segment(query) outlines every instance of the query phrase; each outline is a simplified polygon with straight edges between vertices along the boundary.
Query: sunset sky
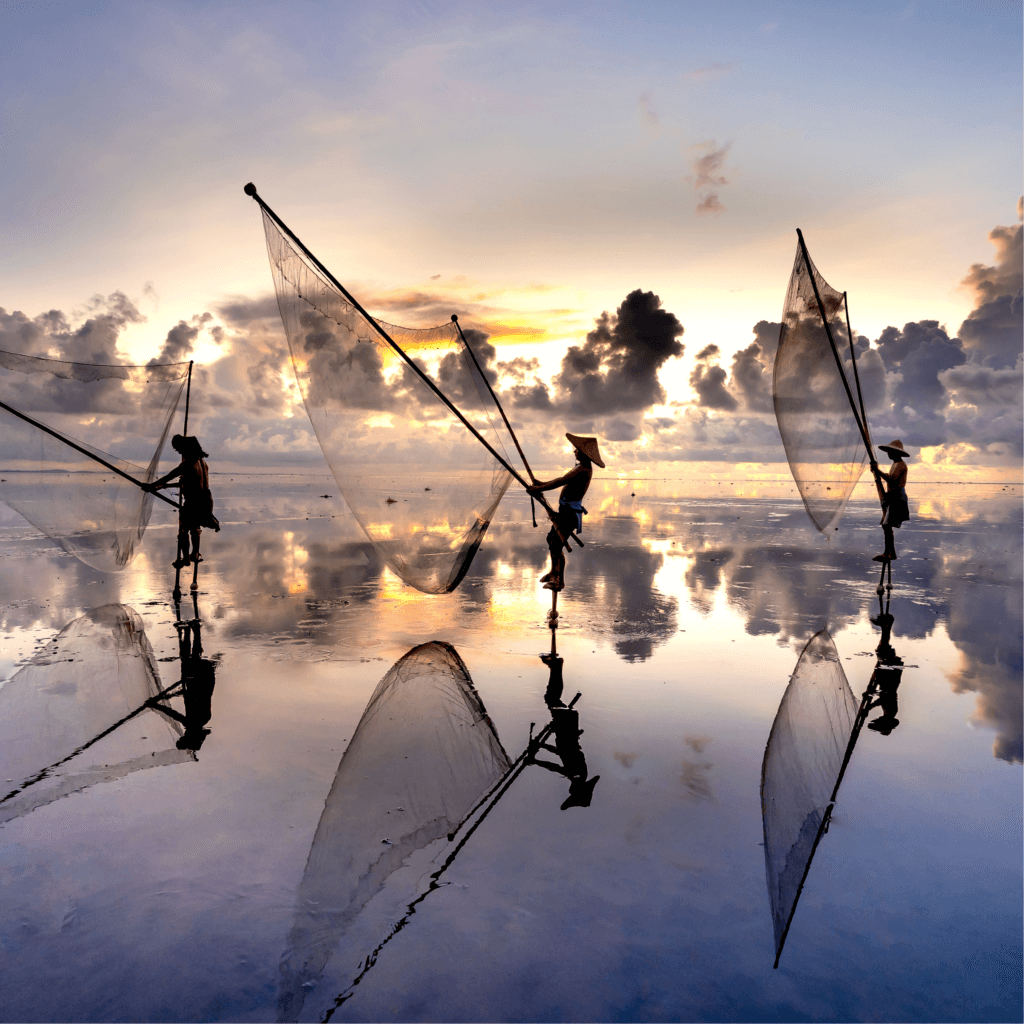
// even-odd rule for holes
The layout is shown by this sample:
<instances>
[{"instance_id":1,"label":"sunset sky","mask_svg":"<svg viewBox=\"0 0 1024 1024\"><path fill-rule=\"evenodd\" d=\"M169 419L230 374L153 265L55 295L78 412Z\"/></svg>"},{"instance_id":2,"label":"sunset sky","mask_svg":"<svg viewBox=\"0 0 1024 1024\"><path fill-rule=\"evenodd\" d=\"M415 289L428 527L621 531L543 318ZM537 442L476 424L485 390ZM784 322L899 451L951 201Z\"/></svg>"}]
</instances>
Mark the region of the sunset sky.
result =
<instances>
[{"instance_id":1,"label":"sunset sky","mask_svg":"<svg viewBox=\"0 0 1024 1024\"><path fill-rule=\"evenodd\" d=\"M834 287L848 292L854 329L871 342L879 372L871 423L879 441L895 436L941 472L1019 477L1021 460L1021 8L1019 3L758 3L531 4L409 3L11 3L0 5L0 179L6 199L0 210L0 348L83 359L195 358L206 370L197 409L206 448L230 460L316 463L319 454L293 387L257 209L241 190L251 179L266 200L368 308L386 320L418 326L458 316L490 337L512 414L541 464L558 465L564 428L605 436L615 465L652 472L689 462L778 463L785 458L764 392L799 226L819 269ZM635 327L660 309L650 292L684 330L638 341ZM639 366L643 384L624 400L618 384ZM601 402L580 398L588 372ZM593 365L562 362L571 345ZM587 340L604 311L612 318Z\"/></svg>"}]
</instances>

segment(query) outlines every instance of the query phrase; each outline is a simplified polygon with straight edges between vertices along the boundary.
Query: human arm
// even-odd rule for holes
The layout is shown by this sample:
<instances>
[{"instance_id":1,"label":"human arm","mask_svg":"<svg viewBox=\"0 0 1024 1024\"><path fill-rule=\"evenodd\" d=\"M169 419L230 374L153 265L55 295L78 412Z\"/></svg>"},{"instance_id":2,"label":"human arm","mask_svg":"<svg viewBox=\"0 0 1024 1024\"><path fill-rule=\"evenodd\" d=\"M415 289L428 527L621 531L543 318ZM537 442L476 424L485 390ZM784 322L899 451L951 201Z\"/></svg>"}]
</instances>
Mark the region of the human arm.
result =
<instances>
[{"instance_id":1,"label":"human arm","mask_svg":"<svg viewBox=\"0 0 1024 1024\"><path fill-rule=\"evenodd\" d=\"M586 473L586 468L581 465L577 465L560 477L547 481L537 481L531 486L527 488L529 493L535 494L561 487L582 474Z\"/></svg>"},{"instance_id":2,"label":"human arm","mask_svg":"<svg viewBox=\"0 0 1024 1024\"><path fill-rule=\"evenodd\" d=\"M180 476L183 471L183 465L179 464L179 466L164 476L143 486L145 490L151 491L155 491L167 486L171 481Z\"/></svg>"}]
</instances>

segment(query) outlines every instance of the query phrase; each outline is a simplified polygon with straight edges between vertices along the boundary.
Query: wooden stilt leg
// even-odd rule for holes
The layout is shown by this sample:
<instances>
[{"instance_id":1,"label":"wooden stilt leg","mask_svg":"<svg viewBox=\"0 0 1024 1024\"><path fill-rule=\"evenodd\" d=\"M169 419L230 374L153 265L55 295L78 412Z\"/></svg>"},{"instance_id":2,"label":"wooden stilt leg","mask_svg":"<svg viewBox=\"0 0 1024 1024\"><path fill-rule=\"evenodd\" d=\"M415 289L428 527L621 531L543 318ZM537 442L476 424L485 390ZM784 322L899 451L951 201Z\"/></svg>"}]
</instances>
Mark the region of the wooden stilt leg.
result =
<instances>
[{"instance_id":1,"label":"wooden stilt leg","mask_svg":"<svg viewBox=\"0 0 1024 1024\"><path fill-rule=\"evenodd\" d=\"M198 560L194 564L193 579L189 590L193 593L197 592L199 588L198 583Z\"/></svg>"}]
</instances>

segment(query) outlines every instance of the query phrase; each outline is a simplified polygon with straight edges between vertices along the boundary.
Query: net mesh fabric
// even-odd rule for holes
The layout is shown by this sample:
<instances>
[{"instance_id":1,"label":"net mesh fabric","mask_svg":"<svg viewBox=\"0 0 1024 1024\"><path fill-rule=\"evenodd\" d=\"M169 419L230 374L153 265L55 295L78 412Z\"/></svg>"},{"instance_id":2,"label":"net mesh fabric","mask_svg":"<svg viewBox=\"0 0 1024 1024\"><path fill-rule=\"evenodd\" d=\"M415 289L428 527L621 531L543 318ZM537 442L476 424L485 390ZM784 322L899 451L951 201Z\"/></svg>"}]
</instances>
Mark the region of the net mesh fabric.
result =
<instances>
[{"instance_id":1,"label":"net mesh fabric","mask_svg":"<svg viewBox=\"0 0 1024 1024\"><path fill-rule=\"evenodd\" d=\"M809 861L834 790L856 719L857 707L829 632L821 630L806 644L781 702L768 739L762 768L761 795L767 884L773 917L776 951L779 955Z\"/></svg>"},{"instance_id":2,"label":"net mesh fabric","mask_svg":"<svg viewBox=\"0 0 1024 1024\"><path fill-rule=\"evenodd\" d=\"M319 822L297 896L297 908L281 970L279 1020L295 1020L311 983L318 979L344 931L387 880L413 852L453 832L481 799L508 770L511 765L460 656L449 644L433 641L410 650L380 681L363 714L342 759ZM404 907L411 897L405 890L398 898Z\"/></svg>"},{"instance_id":3,"label":"net mesh fabric","mask_svg":"<svg viewBox=\"0 0 1024 1024\"><path fill-rule=\"evenodd\" d=\"M387 565L407 583L428 594L454 591L467 571L511 477L351 302L294 248L265 210L263 216L272 274L297 381L320 446L346 503ZM423 369L507 462L514 445L480 372L464 347L453 322L421 331L376 321L386 334Z\"/></svg>"},{"instance_id":4,"label":"net mesh fabric","mask_svg":"<svg viewBox=\"0 0 1024 1024\"><path fill-rule=\"evenodd\" d=\"M138 612L128 606L114 604L91 609L65 626L57 636L11 679L0 685L0 780L10 780L0 794L0 822L7 821L67 795L96 784L117 779L142 768L194 760L190 752L177 750L175 742L182 732L182 726L151 708L134 715L162 691L156 661Z\"/></svg>"},{"instance_id":5,"label":"net mesh fabric","mask_svg":"<svg viewBox=\"0 0 1024 1024\"><path fill-rule=\"evenodd\" d=\"M773 372L773 396L778 425L792 473L806 508L819 532L832 532L867 462L867 452L830 344L814 292L813 276L848 379L852 379L846 327L839 315L844 307L844 296L826 282L798 245L783 311L779 342Z\"/></svg>"},{"instance_id":6,"label":"net mesh fabric","mask_svg":"<svg viewBox=\"0 0 1024 1024\"><path fill-rule=\"evenodd\" d=\"M22 419L9 410L0 408L0 451L4 469L0 483L0 499L70 553L101 572L122 570L134 557L149 521L154 498L135 484L100 464L90 453L139 481L151 482L155 476L188 375L188 363L135 366L76 363L0 351L0 402L53 430L57 437ZM116 457L107 448L121 452Z\"/></svg>"}]
</instances>

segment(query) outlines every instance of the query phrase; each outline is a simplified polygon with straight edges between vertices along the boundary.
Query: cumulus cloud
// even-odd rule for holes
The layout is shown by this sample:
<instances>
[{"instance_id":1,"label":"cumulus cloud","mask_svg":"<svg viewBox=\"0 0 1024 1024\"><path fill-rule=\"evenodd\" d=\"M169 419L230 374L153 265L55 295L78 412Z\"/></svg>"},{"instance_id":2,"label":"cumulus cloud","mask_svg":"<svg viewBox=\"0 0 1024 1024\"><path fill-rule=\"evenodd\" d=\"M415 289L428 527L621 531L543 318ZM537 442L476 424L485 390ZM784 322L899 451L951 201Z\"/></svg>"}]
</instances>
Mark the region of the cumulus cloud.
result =
<instances>
[{"instance_id":1,"label":"cumulus cloud","mask_svg":"<svg viewBox=\"0 0 1024 1024\"><path fill-rule=\"evenodd\" d=\"M697 355L697 363L690 375L689 382L698 395L698 404L701 408L732 411L738 408L738 402L725 386L728 375L724 369L714 361L721 355L717 345L707 345Z\"/></svg>"},{"instance_id":2,"label":"cumulus cloud","mask_svg":"<svg viewBox=\"0 0 1024 1024\"><path fill-rule=\"evenodd\" d=\"M561 370L555 379L556 403L576 418L601 417L623 412L640 412L667 399L657 373L668 359L682 355L685 346L678 340L685 330L675 315L662 308L658 295L637 289L626 296L614 315L603 312L583 344L570 346L562 361Z\"/></svg>"},{"instance_id":3,"label":"cumulus cloud","mask_svg":"<svg viewBox=\"0 0 1024 1024\"><path fill-rule=\"evenodd\" d=\"M117 346L122 332L130 324L143 323L146 319L122 292L115 292L106 297L96 296L85 306L86 320L77 327L72 327L72 318L60 310L51 310L32 318L19 311L8 313L0 307L0 348L23 354L87 363L119 364L127 361L119 354Z\"/></svg>"},{"instance_id":4,"label":"cumulus cloud","mask_svg":"<svg viewBox=\"0 0 1024 1024\"><path fill-rule=\"evenodd\" d=\"M997 368L1015 365L1022 349L1022 282L1024 267L1022 259L1022 228L1020 224L1013 227L997 227L988 235L996 250L996 261L994 265L973 264L962 284L975 292L977 305L961 326L959 336L965 349L973 361Z\"/></svg>"},{"instance_id":5,"label":"cumulus cloud","mask_svg":"<svg viewBox=\"0 0 1024 1024\"><path fill-rule=\"evenodd\" d=\"M1023 390L1021 225L996 228L989 235L997 253L993 265L975 264L963 282L976 295L976 306L955 336L937 321L924 319L898 327L887 327L874 343L854 333L857 365L872 432L879 436L900 437L914 449L945 445L943 458L996 463L1019 459L1022 448L1022 394ZM717 430L727 429L721 421L736 422L749 437L756 422L773 424L772 375L780 324L761 320L753 327L753 340L732 354L729 374L719 364L722 360L718 345L704 347L689 378L697 397L691 408L718 411ZM698 459L704 445L701 423L691 420L679 422ZM766 439L760 458L782 457L777 436ZM850 383L854 384L844 339L842 349ZM702 181L715 178L714 168L705 166ZM845 324L836 323L837 339L845 337ZM715 444L729 444L729 436L718 433ZM669 432L655 431L660 446Z\"/></svg>"},{"instance_id":6,"label":"cumulus cloud","mask_svg":"<svg viewBox=\"0 0 1024 1024\"><path fill-rule=\"evenodd\" d=\"M213 319L209 312L193 316L189 322L182 320L174 327L169 330L167 336L159 354L150 363L163 363L184 361L193 350L195 342L203 328Z\"/></svg>"}]
</instances>

